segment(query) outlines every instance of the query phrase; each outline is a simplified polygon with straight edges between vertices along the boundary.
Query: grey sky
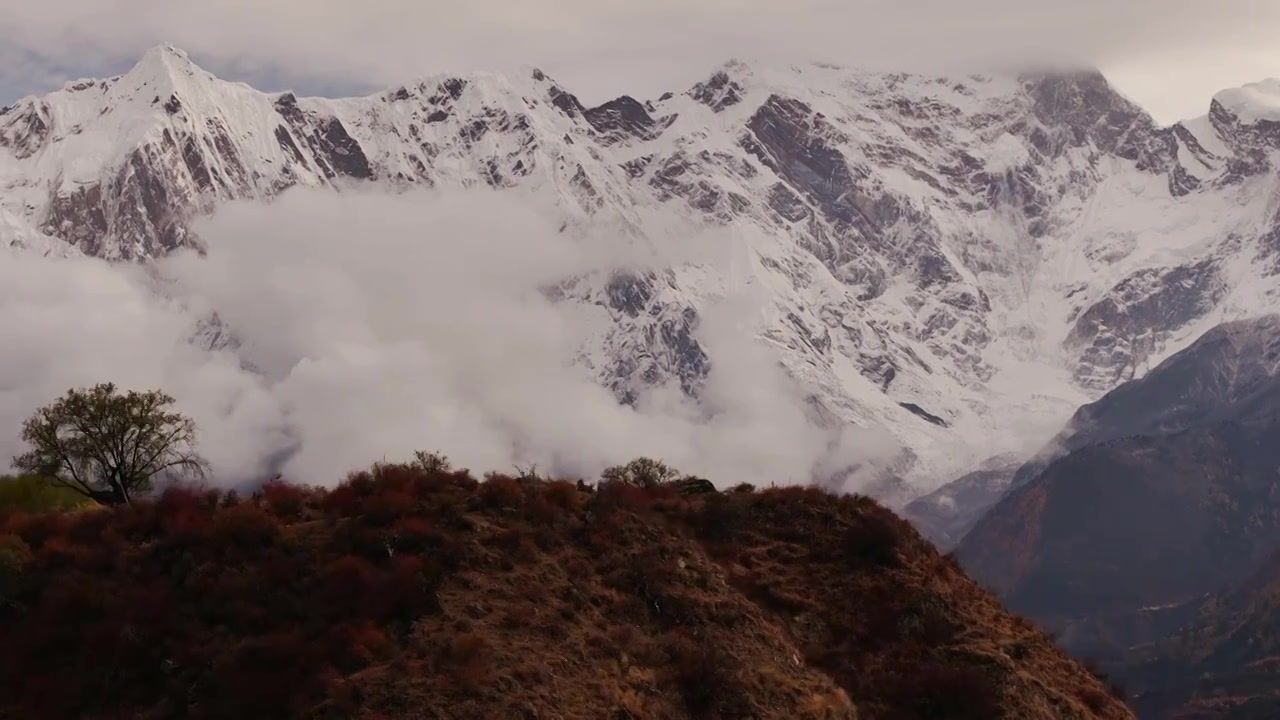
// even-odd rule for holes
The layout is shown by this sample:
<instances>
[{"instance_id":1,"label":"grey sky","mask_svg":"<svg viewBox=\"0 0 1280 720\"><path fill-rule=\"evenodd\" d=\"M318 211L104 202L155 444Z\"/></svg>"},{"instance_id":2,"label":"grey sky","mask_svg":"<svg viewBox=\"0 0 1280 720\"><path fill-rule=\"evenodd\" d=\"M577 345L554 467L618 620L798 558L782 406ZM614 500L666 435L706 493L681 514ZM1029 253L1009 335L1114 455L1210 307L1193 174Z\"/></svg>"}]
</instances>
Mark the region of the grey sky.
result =
<instances>
[{"instance_id":1,"label":"grey sky","mask_svg":"<svg viewBox=\"0 0 1280 720\"><path fill-rule=\"evenodd\" d=\"M651 0L319 0L0 0L0 103L57 88L67 79L114 74L128 68L146 48L164 41L179 45L212 72L271 90L290 88L314 94L344 94L397 84L434 71L509 70L521 65L540 65L589 102L626 92L643 97L690 85L729 57L758 58L765 61L826 60L879 68L943 70L996 63L1075 62L1101 67L1118 87L1166 122L1203 113L1215 91L1280 74L1280 44L1273 41L1280 24L1280 4L1272 0L1072 0Z\"/></svg>"}]
</instances>

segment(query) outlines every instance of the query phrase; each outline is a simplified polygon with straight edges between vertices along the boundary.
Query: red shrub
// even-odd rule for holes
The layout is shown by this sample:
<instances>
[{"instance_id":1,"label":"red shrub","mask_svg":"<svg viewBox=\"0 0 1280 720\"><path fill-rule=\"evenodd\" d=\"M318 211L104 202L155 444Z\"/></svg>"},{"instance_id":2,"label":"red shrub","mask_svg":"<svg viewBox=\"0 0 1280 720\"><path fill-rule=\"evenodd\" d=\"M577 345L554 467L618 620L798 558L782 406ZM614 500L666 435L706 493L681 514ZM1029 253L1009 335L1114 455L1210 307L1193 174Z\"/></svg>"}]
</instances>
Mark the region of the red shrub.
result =
<instances>
[{"instance_id":1,"label":"red shrub","mask_svg":"<svg viewBox=\"0 0 1280 720\"><path fill-rule=\"evenodd\" d=\"M373 494L376 490L376 486L373 475L367 471L358 472L350 474L343 484L350 488L358 497L366 497Z\"/></svg>"},{"instance_id":2,"label":"red shrub","mask_svg":"<svg viewBox=\"0 0 1280 720\"><path fill-rule=\"evenodd\" d=\"M280 528L276 520L254 505L246 503L218 512L214 518L212 538L216 546L226 548L254 549L274 544L280 535Z\"/></svg>"},{"instance_id":3,"label":"red shrub","mask_svg":"<svg viewBox=\"0 0 1280 720\"><path fill-rule=\"evenodd\" d=\"M363 498L358 489L349 483L345 482L323 495L322 508L328 515L343 518L354 517L360 514L363 502Z\"/></svg>"},{"instance_id":4,"label":"red shrub","mask_svg":"<svg viewBox=\"0 0 1280 720\"><path fill-rule=\"evenodd\" d=\"M415 480L415 488L419 497L426 497L443 492L460 489L467 492L474 490L477 484L467 470L449 471L442 469L435 469L421 468Z\"/></svg>"},{"instance_id":5,"label":"red shrub","mask_svg":"<svg viewBox=\"0 0 1280 720\"><path fill-rule=\"evenodd\" d=\"M66 531L68 538L79 544L89 545L107 542L114 542L116 533L114 527L115 513L107 509L103 508L80 512L70 517L70 524Z\"/></svg>"},{"instance_id":6,"label":"red shrub","mask_svg":"<svg viewBox=\"0 0 1280 720\"><path fill-rule=\"evenodd\" d=\"M651 508L658 496L657 490L621 482L609 482L601 484L592 499L593 507L601 511L624 510L639 511Z\"/></svg>"},{"instance_id":7,"label":"red shrub","mask_svg":"<svg viewBox=\"0 0 1280 720\"><path fill-rule=\"evenodd\" d=\"M531 493L526 501L523 515L536 525L547 526L554 525L557 520L566 515L566 511L553 503L542 493Z\"/></svg>"},{"instance_id":8,"label":"red shrub","mask_svg":"<svg viewBox=\"0 0 1280 720\"><path fill-rule=\"evenodd\" d=\"M411 496L415 495L418 481L422 475L422 471L409 465L397 463L375 465L373 471L373 481L376 492L381 493L390 492L405 493Z\"/></svg>"},{"instance_id":9,"label":"red shrub","mask_svg":"<svg viewBox=\"0 0 1280 720\"><path fill-rule=\"evenodd\" d=\"M391 560L390 565L382 579L382 585L379 592L380 606L378 610L382 619L389 620L411 621L424 615L440 613L441 608L437 593L443 574L442 569L434 563L415 556L397 555Z\"/></svg>"},{"instance_id":10,"label":"red shrub","mask_svg":"<svg viewBox=\"0 0 1280 720\"><path fill-rule=\"evenodd\" d=\"M365 559L354 555L346 555L334 561L325 567L322 573L319 601L327 614L334 617L363 617L377 614L374 608L369 606L370 600L377 598L378 583L380 579L377 569Z\"/></svg>"},{"instance_id":11,"label":"red shrub","mask_svg":"<svg viewBox=\"0 0 1280 720\"><path fill-rule=\"evenodd\" d=\"M480 488L480 497L483 504L491 508L516 508L523 504L525 494L520 482L509 476L498 474L490 474Z\"/></svg>"},{"instance_id":12,"label":"red shrub","mask_svg":"<svg viewBox=\"0 0 1280 720\"><path fill-rule=\"evenodd\" d=\"M206 536L212 525L212 517L215 505L208 504L206 495L185 487L170 487L165 490L155 504L154 515L160 533L181 541L196 541Z\"/></svg>"},{"instance_id":13,"label":"red shrub","mask_svg":"<svg viewBox=\"0 0 1280 720\"><path fill-rule=\"evenodd\" d=\"M39 515L15 514L8 520L8 527L10 532L17 535L33 550L37 550L51 538L64 534L70 522L69 516L64 514L45 514Z\"/></svg>"},{"instance_id":14,"label":"red shrub","mask_svg":"<svg viewBox=\"0 0 1280 720\"><path fill-rule=\"evenodd\" d=\"M137 501L129 505L111 509L115 516L115 527L121 536L127 538L135 540L144 540L154 537L161 532L158 521L158 517L154 503L146 501Z\"/></svg>"},{"instance_id":15,"label":"red shrub","mask_svg":"<svg viewBox=\"0 0 1280 720\"><path fill-rule=\"evenodd\" d=\"M467 492L474 491L480 484L475 478L471 476L470 471L465 469L452 471L448 476L450 484L460 490Z\"/></svg>"},{"instance_id":16,"label":"red shrub","mask_svg":"<svg viewBox=\"0 0 1280 720\"><path fill-rule=\"evenodd\" d=\"M352 554L376 562L383 562L396 552L396 540L389 528L368 528L352 523L340 527L334 538L334 547L342 552Z\"/></svg>"},{"instance_id":17,"label":"red shrub","mask_svg":"<svg viewBox=\"0 0 1280 720\"><path fill-rule=\"evenodd\" d=\"M564 510L571 511L576 510L583 504L584 494L579 491L575 483L561 480L548 481L544 486L543 493L544 497L553 505Z\"/></svg>"},{"instance_id":18,"label":"red shrub","mask_svg":"<svg viewBox=\"0 0 1280 720\"><path fill-rule=\"evenodd\" d=\"M228 662L215 668L210 682L201 685L200 705L206 718L281 718L293 716L302 704L312 704L321 691L320 674L321 657L298 632L277 632L265 637L247 639L236 648Z\"/></svg>"},{"instance_id":19,"label":"red shrub","mask_svg":"<svg viewBox=\"0 0 1280 720\"><path fill-rule=\"evenodd\" d=\"M66 569L79 569L84 566L93 564L91 561L93 554L87 546L74 544L65 536L59 535L48 538L41 546L36 556L44 567L51 570Z\"/></svg>"},{"instance_id":20,"label":"red shrub","mask_svg":"<svg viewBox=\"0 0 1280 720\"><path fill-rule=\"evenodd\" d=\"M443 544L444 539L441 533L432 528L431 524L421 517L410 516L401 518L395 521L391 534L394 539L394 544L396 552L420 553Z\"/></svg>"},{"instance_id":21,"label":"red shrub","mask_svg":"<svg viewBox=\"0 0 1280 720\"><path fill-rule=\"evenodd\" d=\"M394 524L397 519L413 514L417 505L416 500L411 493L403 490L386 490L366 499L363 504L361 521L369 527L388 527Z\"/></svg>"},{"instance_id":22,"label":"red shrub","mask_svg":"<svg viewBox=\"0 0 1280 720\"><path fill-rule=\"evenodd\" d=\"M261 489L261 495L272 513L282 519L297 519L302 515L307 495L307 489L274 479L264 483Z\"/></svg>"},{"instance_id":23,"label":"red shrub","mask_svg":"<svg viewBox=\"0 0 1280 720\"><path fill-rule=\"evenodd\" d=\"M110 599L119 618L133 627L147 627L172 619L175 614L175 593L172 583L166 578L124 585Z\"/></svg>"},{"instance_id":24,"label":"red shrub","mask_svg":"<svg viewBox=\"0 0 1280 720\"><path fill-rule=\"evenodd\" d=\"M393 645L384 630L368 621L339 624L329 632L329 658L336 668L346 674L353 673L368 666L378 659L386 656Z\"/></svg>"}]
</instances>

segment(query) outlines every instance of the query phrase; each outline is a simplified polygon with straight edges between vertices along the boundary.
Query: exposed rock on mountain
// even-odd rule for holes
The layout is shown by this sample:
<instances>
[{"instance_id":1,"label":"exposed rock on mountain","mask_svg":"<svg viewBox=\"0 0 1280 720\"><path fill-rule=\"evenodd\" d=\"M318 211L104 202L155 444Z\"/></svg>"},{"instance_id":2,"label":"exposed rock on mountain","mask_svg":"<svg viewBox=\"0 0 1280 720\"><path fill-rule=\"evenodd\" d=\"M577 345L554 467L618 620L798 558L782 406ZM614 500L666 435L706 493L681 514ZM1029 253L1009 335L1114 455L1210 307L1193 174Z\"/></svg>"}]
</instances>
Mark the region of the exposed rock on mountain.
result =
<instances>
[{"instance_id":1,"label":"exposed rock on mountain","mask_svg":"<svg viewBox=\"0 0 1280 720\"><path fill-rule=\"evenodd\" d=\"M986 456L1033 447L1051 435L1074 408L1179 349L1213 323L1273 307L1279 259L1273 154L1280 144L1266 86L1222 93L1204 118L1163 129L1095 73L945 78L869 73L818 64L771 69L733 61L688 91L645 102L625 96L591 109L540 70L509 79L485 74L434 77L369 97L334 100L265 93L216 79L175 48L160 47L122 77L78 82L0 111L0 244L48 254L75 252L116 260L140 260L199 243L197 219L230 199L269 199L292 187L516 187L553 205L568 233L603 224L642 244L669 230L657 217L724 231L687 240L711 259L610 278L579 278L561 289L562 301L608 308L610 326L580 352L585 366L625 401L656 383L673 382L695 396L714 361L696 339L699 317L710 301L731 292L748 294L760 309L753 326L835 422L883 426L902 443L905 477L926 486L971 469Z\"/></svg>"}]
</instances>

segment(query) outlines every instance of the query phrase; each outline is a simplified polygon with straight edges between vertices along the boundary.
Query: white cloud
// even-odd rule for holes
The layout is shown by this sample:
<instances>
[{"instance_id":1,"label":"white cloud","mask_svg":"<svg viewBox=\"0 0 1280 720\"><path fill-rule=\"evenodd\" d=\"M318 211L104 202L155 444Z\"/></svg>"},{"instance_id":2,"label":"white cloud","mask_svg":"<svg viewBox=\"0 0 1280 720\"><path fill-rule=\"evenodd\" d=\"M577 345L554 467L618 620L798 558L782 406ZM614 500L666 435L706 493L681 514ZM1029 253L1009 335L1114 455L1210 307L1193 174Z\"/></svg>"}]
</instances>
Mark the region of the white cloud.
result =
<instances>
[{"instance_id":1,"label":"white cloud","mask_svg":"<svg viewBox=\"0 0 1280 720\"><path fill-rule=\"evenodd\" d=\"M769 61L823 59L896 68L929 67L952 69L965 62L1081 61L1108 70L1125 90L1166 121L1203 113L1213 91L1280 74L1280 52L1274 44L1274 28L1280 26L1280 5L1272 0L1077 0L1069 3L1050 0L777 0L521 0L374 0L356 4L334 0L208 0L196 4L161 0L0 0L0 97L7 88L33 90L49 76L122 70L148 46L167 41L183 47L213 70L238 77L323 91L391 85L434 71L505 70L519 64L542 65L590 102L625 93L646 97L687 86L730 56L760 57Z\"/></svg>"},{"instance_id":2,"label":"white cloud","mask_svg":"<svg viewBox=\"0 0 1280 720\"><path fill-rule=\"evenodd\" d=\"M136 269L83 258L52 260L27 255L0 253L0 337L5 337L5 351L0 362L0 450L6 460L22 450L17 440L22 420L36 408L56 398L69 387L112 381L123 387L137 389L160 387L182 398L183 406L202 426L210 458L229 476L252 472L266 454L283 440L276 435L281 419L261 384L241 370L237 359L229 354L200 352L189 343L193 318L183 309L154 295L147 278Z\"/></svg>"},{"instance_id":3,"label":"white cloud","mask_svg":"<svg viewBox=\"0 0 1280 720\"><path fill-rule=\"evenodd\" d=\"M743 313L730 302L710 310L699 333L713 362L704 404L697 406L669 389L644 398L636 409L620 405L574 362L593 311L550 303L538 290L571 275L611 267L617 258L638 257L623 236L601 231L579 239L561 232L526 195L498 192L390 196L294 190L270 205L232 204L199 226L208 255L182 254L161 262L162 284L133 269L87 259L47 260L23 256L0 256L0 332L15 347L0 362L0 450L12 456L21 419L71 386L111 380L128 387L160 387L174 394L202 428L202 446L224 484L259 476L283 460L286 474L296 481L327 485L377 459L406 459L414 449L440 450L478 471L528 465L591 477L605 466L647 453L721 482L802 482L856 462L875 461L896 449L882 435L853 430L819 430L807 420L802 392L739 324ZM237 353L199 351L187 342L196 319L214 308L242 343ZM714 243L715 235L684 238Z\"/></svg>"}]
</instances>

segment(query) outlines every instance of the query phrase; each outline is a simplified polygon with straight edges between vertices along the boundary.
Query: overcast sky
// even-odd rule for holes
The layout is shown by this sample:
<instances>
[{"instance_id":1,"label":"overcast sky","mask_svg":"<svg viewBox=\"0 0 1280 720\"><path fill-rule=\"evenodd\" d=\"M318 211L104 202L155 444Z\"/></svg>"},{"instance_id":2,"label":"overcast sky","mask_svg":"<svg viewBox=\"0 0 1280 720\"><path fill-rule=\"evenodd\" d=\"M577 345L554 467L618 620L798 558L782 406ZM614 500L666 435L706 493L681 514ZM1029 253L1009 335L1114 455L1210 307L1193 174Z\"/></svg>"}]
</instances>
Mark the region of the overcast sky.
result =
<instances>
[{"instance_id":1,"label":"overcast sky","mask_svg":"<svg viewBox=\"0 0 1280 720\"><path fill-rule=\"evenodd\" d=\"M1215 91L1280 74L1280 2L1269 0L839 0L199 0L0 0L0 103L58 88L66 79L122 73L148 47L167 41L183 48L211 72L270 90L294 89L309 94L342 94L382 88L438 71L509 70L522 65L541 66L590 103L624 93L645 97L693 83L729 57L770 61L824 60L875 67L914 69L957 68L965 64L1072 61L1102 68L1119 88L1165 122L1202 114Z\"/></svg>"}]
</instances>

